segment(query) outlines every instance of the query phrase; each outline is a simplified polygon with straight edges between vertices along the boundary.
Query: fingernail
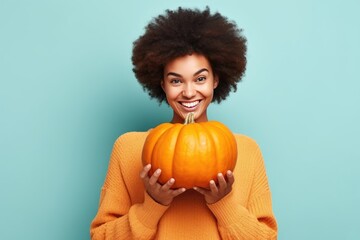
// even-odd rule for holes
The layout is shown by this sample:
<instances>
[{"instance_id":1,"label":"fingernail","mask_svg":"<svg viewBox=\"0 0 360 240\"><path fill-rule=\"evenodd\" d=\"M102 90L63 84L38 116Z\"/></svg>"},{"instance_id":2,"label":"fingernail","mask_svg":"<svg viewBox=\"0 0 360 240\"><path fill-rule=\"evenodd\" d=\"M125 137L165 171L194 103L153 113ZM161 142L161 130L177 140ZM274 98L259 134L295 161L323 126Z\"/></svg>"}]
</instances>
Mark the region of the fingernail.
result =
<instances>
[{"instance_id":1,"label":"fingernail","mask_svg":"<svg viewBox=\"0 0 360 240\"><path fill-rule=\"evenodd\" d=\"M156 174L160 174L161 173L161 169L157 169L156 172Z\"/></svg>"}]
</instances>

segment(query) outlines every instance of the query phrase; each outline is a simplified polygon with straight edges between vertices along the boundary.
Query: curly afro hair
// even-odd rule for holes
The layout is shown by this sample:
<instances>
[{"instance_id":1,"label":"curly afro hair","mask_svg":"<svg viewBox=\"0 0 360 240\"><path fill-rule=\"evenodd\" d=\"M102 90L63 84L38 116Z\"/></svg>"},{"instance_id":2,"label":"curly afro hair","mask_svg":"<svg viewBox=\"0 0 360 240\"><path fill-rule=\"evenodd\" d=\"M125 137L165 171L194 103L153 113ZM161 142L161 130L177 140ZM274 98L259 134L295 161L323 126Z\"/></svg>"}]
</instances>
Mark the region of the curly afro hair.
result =
<instances>
[{"instance_id":1,"label":"curly afro hair","mask_svg":"<svg viewBox=\"0 0 360 240\"><path fill-rule=\"evenodd\" d=\"M236 84L242 79L246 68L246 39L242 34L242 29L238 28L234 21L230 21L219 13L211 14L208 6L203 12L197 9L184 9L180 7L176 10L166 10L165 14L155 18L146 26L144 35L140 36L133 44L133 49L132 62L134 67L133 70L138 81L149 94L151 98L155 98L161 103L166 100L166 96L161 86L164 68L167 63L175 58L194 53L204 55L209 61L215 74L219 79L219 85L214 91L213 101L217 101L219 103L227 97L232 90L235 92L237 88Z\"/></svg>"}]
</instances>

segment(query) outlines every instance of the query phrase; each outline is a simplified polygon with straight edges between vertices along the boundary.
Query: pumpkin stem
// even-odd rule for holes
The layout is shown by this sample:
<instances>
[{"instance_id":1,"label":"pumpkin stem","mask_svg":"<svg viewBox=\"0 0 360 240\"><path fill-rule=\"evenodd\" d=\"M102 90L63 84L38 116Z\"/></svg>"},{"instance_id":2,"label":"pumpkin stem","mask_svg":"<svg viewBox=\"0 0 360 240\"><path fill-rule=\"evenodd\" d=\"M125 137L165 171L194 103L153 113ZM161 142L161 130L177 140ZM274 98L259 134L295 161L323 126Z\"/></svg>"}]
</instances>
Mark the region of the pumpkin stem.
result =
<instances>
[{"instance_id":1,"label":"pumpkin stem","mask_svg":"<svg viewBox=\"0 0 360 240\"><path fill-rule=\"evenodd\" d=\"M191 123L195 123L194 114L194 112L191 112L187 114L185 120L184 125L191 124Z\"/></svg>"}]
</instances>

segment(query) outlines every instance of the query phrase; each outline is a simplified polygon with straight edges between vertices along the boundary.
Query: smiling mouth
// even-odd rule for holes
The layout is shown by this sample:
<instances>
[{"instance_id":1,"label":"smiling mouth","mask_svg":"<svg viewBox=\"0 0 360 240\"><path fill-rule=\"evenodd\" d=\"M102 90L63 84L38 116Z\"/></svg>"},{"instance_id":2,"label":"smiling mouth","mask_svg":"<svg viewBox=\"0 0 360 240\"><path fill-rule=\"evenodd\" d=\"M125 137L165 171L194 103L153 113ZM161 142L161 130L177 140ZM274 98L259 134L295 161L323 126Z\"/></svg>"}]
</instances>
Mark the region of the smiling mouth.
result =
<instances>
[{"instance_id":1,"label":"smiling mouth","mask_svg":"<svg viewBox=\"0 0 360 240\"><path fill-rule=\"evenodd\" d=\"M191 102L180 102L181 105L187 108L195 108L200 102L198 99L197 101Z\"/></svg>"}]
</instances>

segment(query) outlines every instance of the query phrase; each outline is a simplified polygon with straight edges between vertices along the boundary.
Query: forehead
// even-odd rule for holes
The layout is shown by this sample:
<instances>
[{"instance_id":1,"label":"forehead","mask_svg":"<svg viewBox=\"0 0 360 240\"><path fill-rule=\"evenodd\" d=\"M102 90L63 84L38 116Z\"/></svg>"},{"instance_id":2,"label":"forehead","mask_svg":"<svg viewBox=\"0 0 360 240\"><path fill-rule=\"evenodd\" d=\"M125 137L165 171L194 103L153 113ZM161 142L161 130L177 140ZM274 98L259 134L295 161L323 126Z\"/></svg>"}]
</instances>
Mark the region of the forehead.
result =
<instances>
[{"instance_id":1,"label":"forehead","mask_svg":"<svg viewBox=\"0 0 360 240\"><path fill-rule=\"evenodd\" d=\"M200 69L205 68L210 72L212 71L211 66L208 60L205 56L198 54L195 53L183 56L174 59L170 61L166 64L164 69L164 73L172 72L176 72L181 73L181 72L186 73L190 73L198 71Z\"/></svg>"}]
</instances>

